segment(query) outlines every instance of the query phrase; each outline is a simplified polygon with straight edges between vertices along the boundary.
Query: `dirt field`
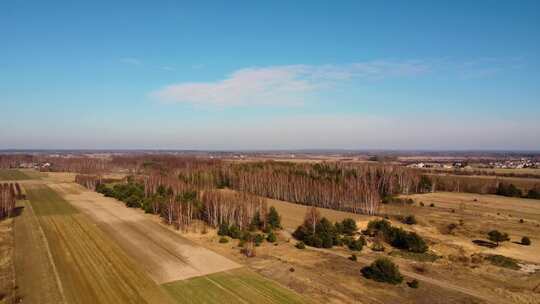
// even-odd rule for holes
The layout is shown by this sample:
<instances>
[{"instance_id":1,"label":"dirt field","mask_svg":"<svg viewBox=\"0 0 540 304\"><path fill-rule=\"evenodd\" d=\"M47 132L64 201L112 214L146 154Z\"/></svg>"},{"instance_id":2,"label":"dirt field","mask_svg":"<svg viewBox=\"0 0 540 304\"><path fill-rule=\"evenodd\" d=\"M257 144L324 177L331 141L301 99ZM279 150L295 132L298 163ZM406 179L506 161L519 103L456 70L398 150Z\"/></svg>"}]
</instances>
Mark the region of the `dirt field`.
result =
<instances>
[{"instance_id":1,"label":"dirt field","mask_svg":"<svg viewBox=\"0 0 540 304\"><path fill-rule=\"evenodd\" d=\"M40 245L39 236L31 247L40 248L39 252L46 252L51 263L52 271L47 266L43 273L47 273L44 279L53 289L55 281L60 295L60 302L52 298L43 302L48 303L66 302L71 303L173 303L167 295L157 284L150 279L142 269L99 229L89 221L87 217L80 213L48 187L43 185L33 185L25 184L29 201L28 211L22 211L28 216L37 218L38 225L37 229L32 229L31 233L43 233L45 237ZM36 283L31 276L34 272L33 268L16 267L17 281L22 285L34 287ZM41 261L35 261L35 264L46 264L42 255L29 254L31 250L17 247L20 242L16 241L15 248L18 256L24 255L25 259L33 259L40 256ZM41 299L35 303L42 301L41 294L37 291L26 287L27 291L23 296L29 299ZM29 277L19 282L20 275ZM23 260L22 265L27 262ZM56 298L57 293L53 292Z\"/></svg>"},{"instance_id":2,"label":"dirt field","mask_svg":"<svg viewBox=\"0 0 540 304\"><path fill-rule=\"evenodd\" d=\"M159 284L170 282L232 269L240 267L240 265L213 252L199 246L195 246L192 242L171 231L155 221L153 216L144 214L141 210L128 208L122 203L114 199L104 197L100 194L85 189L76 184L57 184L51 186L65 197L70 203L87 215L121 247L133 257L151 276Z\"/></svg>"}]
</instances>

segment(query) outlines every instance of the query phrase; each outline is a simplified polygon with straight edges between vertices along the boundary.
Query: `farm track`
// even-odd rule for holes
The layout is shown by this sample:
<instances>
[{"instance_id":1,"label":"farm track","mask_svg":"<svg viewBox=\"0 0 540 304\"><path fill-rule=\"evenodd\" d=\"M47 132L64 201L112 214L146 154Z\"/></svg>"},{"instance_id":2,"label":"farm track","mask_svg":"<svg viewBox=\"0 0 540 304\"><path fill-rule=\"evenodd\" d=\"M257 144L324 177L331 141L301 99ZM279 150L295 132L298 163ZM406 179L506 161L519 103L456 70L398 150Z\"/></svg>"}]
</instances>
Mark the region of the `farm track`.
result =
<instances>
[{"instance_id":1,"label":"farm track","mask_svg":"<svg viewBox=\"0 0 540 304\"><path fill-rule=\"evenodd\" d=\"M55 268L52 257L49 250L45 236L33 209L28 201L19 201L18 204L23 210L20 216L14 219L14 265L17 285L19 289L17 292L26 303L63 303L65 301Z\"/></svg>"}]
</instances>

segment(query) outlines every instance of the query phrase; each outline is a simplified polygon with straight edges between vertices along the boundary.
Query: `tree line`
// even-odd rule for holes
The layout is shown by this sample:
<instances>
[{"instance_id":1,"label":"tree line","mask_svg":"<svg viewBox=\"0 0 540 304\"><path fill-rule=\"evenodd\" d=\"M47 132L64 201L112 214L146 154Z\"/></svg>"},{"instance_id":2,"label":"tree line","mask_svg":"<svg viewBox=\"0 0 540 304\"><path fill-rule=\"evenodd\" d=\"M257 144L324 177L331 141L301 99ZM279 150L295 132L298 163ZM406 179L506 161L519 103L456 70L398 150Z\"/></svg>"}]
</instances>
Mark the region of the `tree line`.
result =
<instances>
[{"instance_id":1,"label":"tree line","mask_svg":"<svg viewBox=\"0 0 540 304\"><path fill-rule=\"evenodd\" d=\"M14 209L16 205L16 200L20 199L24 199L24 195L19 184L17 183L4 183L0 185L0 220L11 216Z\"/></svg>"},{"instance_id":2,"label":"tree line","mask_svg":"<svg viewBox=\"0 0 540 304\"><path fill-rule=\"evenodd\" d=\"M180 192L184 189L207 190L227 188L255 195L307 205L372 215L378 212L382 197L394 195L431 191L432 186L428 178L411 169L389 165L367 165L334 163L300 164L296 163L272 162L229 163L213 160L205 159L170 157L151 157L145 158L133 156L113 158L114 166L126 166L144 186L144 196L148 197L157 192L158 187L172 188L173 192ZM78 182L95 186L93 180L80 179Z\"/></svg>"}]
</instances>

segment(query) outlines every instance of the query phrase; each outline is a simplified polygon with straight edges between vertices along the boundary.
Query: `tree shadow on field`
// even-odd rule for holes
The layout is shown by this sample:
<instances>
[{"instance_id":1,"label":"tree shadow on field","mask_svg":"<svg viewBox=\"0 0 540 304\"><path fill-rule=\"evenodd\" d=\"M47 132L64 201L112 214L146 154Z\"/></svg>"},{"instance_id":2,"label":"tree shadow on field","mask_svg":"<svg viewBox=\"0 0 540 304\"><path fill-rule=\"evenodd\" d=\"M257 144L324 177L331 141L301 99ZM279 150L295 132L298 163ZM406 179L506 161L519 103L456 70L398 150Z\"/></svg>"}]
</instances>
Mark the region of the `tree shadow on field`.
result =
<instances>
[{"instance_id":1,"label":"tree shadow on field","mask_svg":"<svg viewBox=\"0 0 540 304\"><path fill-rule=\"evenodd\" d=\"M20 216L22 214L23 210L26 207L22 206L19 206L15 207L12 211L10 215L11 218L12 216L12 218Z\"/></svg>"}]
</instances>

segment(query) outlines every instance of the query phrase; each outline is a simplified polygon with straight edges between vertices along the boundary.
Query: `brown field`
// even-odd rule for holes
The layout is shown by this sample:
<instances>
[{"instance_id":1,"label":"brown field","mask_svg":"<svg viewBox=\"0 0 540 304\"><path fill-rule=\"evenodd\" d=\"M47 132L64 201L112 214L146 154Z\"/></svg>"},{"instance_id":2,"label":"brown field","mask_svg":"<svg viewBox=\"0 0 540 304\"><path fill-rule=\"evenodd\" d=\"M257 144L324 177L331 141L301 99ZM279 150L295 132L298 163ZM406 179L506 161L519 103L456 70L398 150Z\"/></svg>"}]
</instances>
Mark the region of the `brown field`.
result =
<instances>
[{"instance_id":1,"label":"brown field","mask_svg":"<svg viewBox=\"0 0 540 304\"><path fill-rule=\"evenodd\" d=\"M122 203L114 199L104 197L99 194L72 183L73 184L58 184L51 186L59 192L72 204L83 213L87 215L111 238L137 261L151 276L159 284L170 282L232 269L240 267L240 265L204 248L195 245L190 241L171 231L155 221L153 216L145 215L141 210L128 208Z\"/></svg>"},{"instance_id":2,"label":"brown field","mask_svg":"<svg viewBox=\"0 0 540 304\"><path fill-rule=\"evenodd\" d=\"M161 288L147 276L143 270L85 216L76 210L47 186L26 184L27 196L30 202L26 207L21 218L27 219L28 227L27 233L38 235L30 243L28 248L20 247L21 241L15 243L16 257L16 265L15 269L17 281L21 286L21 296L31 304L35 298L36 302L55 303L59 302L80 303L171 303L171 300ZM39 265L41 271L37 272L32 265ZM51 298L45 298L42 292L49 294ZM36 250L38 254L28 254ZM44 282L44 286L40 286L40 282ZM36 280L40 276L42 281Z\"/></svg>"}]
</instances>

